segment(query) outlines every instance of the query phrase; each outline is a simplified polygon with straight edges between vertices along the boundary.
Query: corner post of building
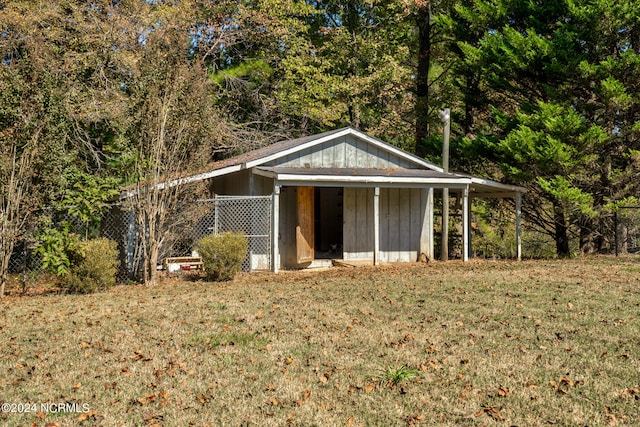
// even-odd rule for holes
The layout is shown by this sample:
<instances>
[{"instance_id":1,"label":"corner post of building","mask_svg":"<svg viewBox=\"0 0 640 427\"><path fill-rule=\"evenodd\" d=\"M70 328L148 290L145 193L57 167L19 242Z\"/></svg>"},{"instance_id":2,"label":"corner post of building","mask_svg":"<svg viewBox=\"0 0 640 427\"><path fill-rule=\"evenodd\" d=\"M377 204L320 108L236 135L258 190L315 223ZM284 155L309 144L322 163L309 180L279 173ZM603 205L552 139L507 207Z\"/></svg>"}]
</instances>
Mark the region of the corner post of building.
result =
<instances>
[{"instance_id":1,"label":"corner post of building","mask_svg":"<svg viewBox=\"0 0 640 427\"><path fill-rule=\"evenodd\" d=\"M470 240L470 228L469 189L469 185L466 185L462 192L462 217L463 249L462 247L463 255L463 261L466 262L469 260Z\"/></svg>"},{"instance_id":2,"label":"corner post of building","mask_svg":"<svg viewBox=\"0 0 640 427\"><path fill-rule=\"evenodd\" d=\"M518 191L515 196L515 200L516 230L516 250L517 260L521 262L522 256L522 252L521 229L521 220L522 198L522 194Z\"/></svg>"},{"instance_id":3,"label":"corner post of building","mask_svg":"<svg viewBox=\"0 0 640 427\"><path fill-rule=\"evenodd\" d=\"M473 258L473 225L472 227L473 219L472 211L473 197L473 192L470 188L468 203L468 210L467 208L469 218L468 225L468 234L469 238L468 243L469 241L468 248L468 255L469 259Z\"/></svg>"},{"instance_id":4,"label":"corner post of building","mask_svg":"<svg viewBox=\"0 0 640 427\"><path fill-rule=\"evenodd\" d=\"M278 182L274 182L274 189L272 197L272 216L271 245L272 243L271 252L272 271L277 274L280 264L279 241L279 219L280 197L281 186Z\"/></svg>"},{"instance_id":5,"label":"corner post of building","mask_svg":"<svg viewBox=\"0 0 640 427\"><path fill-rule=\"evenodd\" d=\"M380 210L379 201L380 191L380 187L374 187L374 193L373 208L374 246L373 251L374 265L379 265L380 232L380 220L379 216Z\"/></svg>"},{"instance_id":6,"label":"corner post of building","mask_svg":"<svg viewBox=\"0 0 640 427\"><path fill-rule=\"evenodd\" d=\"M427 258L428 262L434 260L434 190L432 186L423 190L424 213L420 241L420 254L424 254Z\"/></svg>"}]
</instances>

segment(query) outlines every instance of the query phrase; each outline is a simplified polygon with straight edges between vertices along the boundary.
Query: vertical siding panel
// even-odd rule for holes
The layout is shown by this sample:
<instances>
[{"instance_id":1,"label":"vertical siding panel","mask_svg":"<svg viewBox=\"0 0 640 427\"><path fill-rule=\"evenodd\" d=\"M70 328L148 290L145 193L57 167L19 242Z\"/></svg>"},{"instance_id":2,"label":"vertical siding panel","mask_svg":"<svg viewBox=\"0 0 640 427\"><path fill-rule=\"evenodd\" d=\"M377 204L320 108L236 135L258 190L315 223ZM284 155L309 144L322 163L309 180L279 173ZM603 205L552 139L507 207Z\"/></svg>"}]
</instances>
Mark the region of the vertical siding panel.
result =
<instances>
[{"instance_id":1,"label":"vertical siding panel","mask_svg":"<svg viewBox=\"0 0 640 427\"><path fill-rule=\"evenodd\" d=\"M356 140L355 142L356 146L356 167L369 167L367 163L367 159L368 155L366 151L366 147L360 140Z\"/></svg>"},{"instance_id":2,"label":"vertical siding panel","mask_svg":"<svg viewBox=\"0 0 640 427\"><path fill-rule=\"evenodd\" d=\"M411 216L410 237L411 245L409 259L410 262L417 261L420 250L420 238L422 231L422 218L424 217L422 211L422 190L418 188L410 190L411 203L410 212Z\"/></svg>"},{"instance_id":3,"label":"vertical siding panel","mask_svg":"<svg viewBox=\"0 0 640 427\"><path fill-rule=\"evenodd\" d=\"M402 214L400 204L400 189L394 188L390 189L389 206L390 215L389 218L390 246L390 262L397 262L400 256L401 230Z\"/></svg>"},{"instance_id":4,"label":"vertical siding panel","mask_svg":"<svg viewBox=\"0 0 640 427\"><path fill-rule=\"evenodd\" d=\"M303 164L303 162L309 162L308 156L308 152L304 151L306 152L296 153L289 156L292 159L287 163L290 163L286 166L295 167L301 167Z\"/></svg>"},{"instance_id":5,"label":"vertical siding panel","mask_svg":"<svg viewBox=\"0 0 640 427\"><path fill-rule=\"evenodd\" d=\"M368 226L367 228L369 213L367 207L367 190L363 188L359 188L355 191L357 192L356 203L356 222L355 226L356 230L356 244L357 248L355 252L357 259L365 259L366 255L368 239Z\"/></svg>"},{"instance_id":6,"label":"vertical siding panel","mask_svg":"<svg viewBox=\"0 0 640 427\"><path fill-rule=\"evenodd\" d=\"M345 168L345 154L346 146L344 136L340 140L335 142L334 149L334 167L339 168Z\"/></svg>"},{"instance_id":7,"label":"vertical siding panel","mask_svg":"<svg viewBox=\"0 0 640 427\"><path fill-rule=\"evenodd\" d=\"M381 262L389 262L390 232L390 219L389 204L390 194L389 196L390 188L381 188L380 192L379 201L380 205L379 209L380 221L379 219L380 227L380 247L379 254Z\"/></svg>"},{"instance_id":8,"label":"vertical siding panel","mask_svg":"<svg viewBox=\"0 0 640 427\"><path fill-rule=\"evenodd\" d=\"M390 167L390 153L386 151L380 150L378 148L377 153L378 158L377 167L380 168L386 168Z\"/></svg>"},{"instance_id":9,"label":"vertical siding panel","mask_svg":"<svg viewBox=\"0 0 640 427\"><path fill-rule=\"evenodd\" d=\"M322 167L329 168L335 167L334 158L334 149L335 141L330 141L322 144Z\"/></svg>"},{"instance_id":10,"label":"vertical siding panel","mask_svg":"<svg viewBox=\"0 0 640 427\"><path fill-rule=\"evenodd\" d=\"M374 146L367 143L365 148L367 153L367 166L365 166L371 168L375 168L377 167L378 157L378 149Z\"/></svg>"},{"instance_id":11,"label":"vertical siding panel","mask_svg":"<svg viewBox=\"0 0 640 427\"><path fill-rule=\"evenodd\" d=\"M354 257L354 253L356 249L356 241L355 226L357 222L356 215L356 188L344 187L343 214L343 252L344 252L343 256L345 260L355 259Z\"/></svg>"},{"instance_id":12,"label":"vertical siding panel","mask_svg":"<svg viewBox=\"0 0 640 427\"><path fill-rule=\"evenodd\" d=\"M413 246L413 240L411 231L412 223L412 202L411 204L412 189L403 188L398 190L399 192L399 209L398 213L399 231L400 238L399 243L399 260L403 262L408 262L412 258L411 253Z\"/></svg>"},{"instance_id":13,"label":"vertical siding panel","mask_svg":"<svg viewBox=\"0 0 640 427\"><path fill-rule=\"evenodd\" d=\"M357 166L357 150L353 138L349 137L350 138L345 138L345 166L343 167L350 168Z\"/></svg>"},{"instance_id":14,"label":"vertical siding panel","mask_svg":"<svg viewBox=\"0 0 640 427\"><path fill-rule=\"evenodd\" d=\"M294 155L298 158L294 161L292 161L291 166L294 167L302 167L307 163L311 164L311 159L310 152L306 151L305 152L297 153Z\"/></svg>"},{"instance_id":15,"label":"vertical siding panel","mask_svg":"<svg viewBox=\"0 0 640 427\"><path fill-rule=\"evenodd\" d=\"M311 167L322 167L322 152L321 147L317 146L314 146L312 151L310 154L310 161L309 163ZM305 166L303 163L301 166Z\"/></svg>"},{"instance_id":16,"label":"vertical siding panel","mask_svg":"<svg viewBox=\"0 0 640 427\"><path fill-rule=\"evenodd\" d=\"M366 244L364 248L365 252L364 253L363 259L369 260L373 260L374 244L374 209L373 204L374 192L374 188L367 188L361 190L365 192L365 204L367 222L366 220L365 240Z\"/></svg>"}]
</instances>

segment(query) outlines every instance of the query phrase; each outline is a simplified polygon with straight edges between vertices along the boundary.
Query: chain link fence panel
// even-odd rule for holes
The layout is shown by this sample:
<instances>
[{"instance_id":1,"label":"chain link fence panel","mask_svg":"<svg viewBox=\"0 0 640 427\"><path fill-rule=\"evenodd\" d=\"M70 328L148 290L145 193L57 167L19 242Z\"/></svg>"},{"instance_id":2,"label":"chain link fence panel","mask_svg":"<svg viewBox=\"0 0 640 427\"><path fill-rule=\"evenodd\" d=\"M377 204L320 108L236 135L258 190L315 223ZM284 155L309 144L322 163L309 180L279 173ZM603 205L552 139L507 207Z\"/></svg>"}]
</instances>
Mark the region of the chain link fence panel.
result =
<instances>
[{"instance_id":1,"label":"chain link fence panel","mask_svg":"<svg viewBox=\"0 0 640 427\"><path fill-rule=\"evenodd\" d=\"M210 213L202 217L195 225L191 231L192 240L196 242L203 237L209 234L219 234L225 232L243 232L248 240L248 252L243 264L243 271L266 270L271 269L271 230L272 200L271 196L217 196L216 198L197 202L211 207Z\"/></svg>"},{"instance_id":2,"label":"chain link fence panel","mask_svg":"<svg viewBox=\"0 0 640 427\"><path fill-rule=\"evenodd\" d=\"M244 271L271 270L272 206L272 196L217 196L212 199L185 202L169 221L171 225L160 252L159 263L168 257L180 257L191 256L198 240L207 235L225 232L241 232L248 238L248 250L242 266ZM65 224L70 233L74 233L84 240L93 237L105 237L117 242L120 253L121 266L118 272L117 283L141 280L143 258L142 245L137 228L135 213L123 204L112 204L104 213L99 224L89 230L87 224L80 223L72 217L44 211L51 219L47 227L55 228ZM37 250L39 228L34 226L17 241L10 259L9 272L9 280L14 283L14 288L23 288L32 287L42 281L50 282L55 276L45 268L43 261Z\"/></svg>"},{"instance_id":3,"label":"chain link fence panel","mask_svg":"<svg viewBox=\"0 0 640 427\"><path fill-rule=\"evenodd\" d=\"M272 200L271 196L217 196L213 199L201 200L185 203L173 216L169 222L172 224L160 252L159 262L167 258L192 256L197 242L206 235L227 232L241 232L248 238L248 250L242 266L244 271L267 270L271 268L271 230ZM104 236L116 241L120 247L121 267L118 279L122 282L128 280L140 280L142 273L142 264L143 254L134 213L123 206L114 205L103 218L101 231Z\"/></svg>"}]
</instances>

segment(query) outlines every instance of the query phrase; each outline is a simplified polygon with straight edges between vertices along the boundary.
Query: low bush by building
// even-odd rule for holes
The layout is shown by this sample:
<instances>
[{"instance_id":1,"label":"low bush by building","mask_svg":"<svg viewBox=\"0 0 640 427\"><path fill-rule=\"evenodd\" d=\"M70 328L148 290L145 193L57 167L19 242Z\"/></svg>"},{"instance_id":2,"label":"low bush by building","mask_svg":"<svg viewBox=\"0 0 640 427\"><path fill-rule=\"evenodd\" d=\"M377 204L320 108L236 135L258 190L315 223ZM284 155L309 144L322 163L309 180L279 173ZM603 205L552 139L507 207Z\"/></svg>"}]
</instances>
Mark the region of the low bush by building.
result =
<instances>
[{"instance_id":1,"label":"low bush by building","mask_svg":"<svg viewBox=\"0 0 640 427\"><path fill-rule=\"evenodd\" d=\"M202 238L197 245L197 250L201 257L207 279L213 281L221 281L232 280L242 267L242 263L247 253L248 239L240 232L225 232L217 235L209 235Z\"/></svg>"},{"instance_id":2,"label":"low bush by building","mask_svg":"<svg viewBox=\"0 0 640 427\"><path fill-rule=\"evenodd\" d=\"M117 244L116 242L106 238L99 238L77 243L71 253L71 263L70 272L63 279L61 285L70 292L77 293L90 293L105 290L115 285L117 271L119 264Z\"/></svg>"}]
</instances>

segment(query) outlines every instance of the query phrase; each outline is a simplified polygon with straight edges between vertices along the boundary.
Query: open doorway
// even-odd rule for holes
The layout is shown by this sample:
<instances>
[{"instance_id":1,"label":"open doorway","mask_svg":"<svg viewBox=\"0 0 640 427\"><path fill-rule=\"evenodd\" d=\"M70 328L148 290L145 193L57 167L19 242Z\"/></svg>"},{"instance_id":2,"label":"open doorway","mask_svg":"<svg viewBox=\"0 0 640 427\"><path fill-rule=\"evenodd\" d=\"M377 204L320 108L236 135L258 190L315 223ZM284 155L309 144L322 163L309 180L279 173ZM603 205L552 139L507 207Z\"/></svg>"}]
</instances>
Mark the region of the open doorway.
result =
<instances>
[{"instance_id":1,"label":"open doorway","mask_svg":"<svg viewBox=\"0 0 640 427\"><path fill-rule=\"evenodd\" d=\"M343 256L343 201L344 189L340 187L316 187L315 191L315 259L341 259Z\"/></svg>"}]
</instances>

